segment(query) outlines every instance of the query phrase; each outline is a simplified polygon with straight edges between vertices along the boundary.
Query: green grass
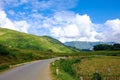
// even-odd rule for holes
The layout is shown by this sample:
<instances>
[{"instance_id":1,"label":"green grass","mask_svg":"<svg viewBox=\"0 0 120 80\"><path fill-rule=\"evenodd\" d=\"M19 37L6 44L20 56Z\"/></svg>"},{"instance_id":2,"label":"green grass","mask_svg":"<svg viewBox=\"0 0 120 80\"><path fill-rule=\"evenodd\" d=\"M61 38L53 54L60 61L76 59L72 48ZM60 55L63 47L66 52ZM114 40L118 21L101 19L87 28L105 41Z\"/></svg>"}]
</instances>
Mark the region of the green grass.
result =
<instances>
[{"instance_id":1,"label":"green grass","mask_svg":"<svg viewBox=\"0 0 120 80\"><path fill-rule=\"evenodd\" d=\"M16 50L11 50L9 54L7 55L0 55L0 71L2 71L9 68L10 65L14 65L26 62L37 60L47 59L50 58L57 57L56 53L44 52L42 52L34 50L30 50L18 49L14 49Z\"/></svg>"},{"instance_id":2,"label":"green grass","mask_svg":"<svg viewBox=\"0 0 120 80\"><path fill-rule=\"evenodd\" d=\"M83 51L79 52L75 52L74 54L70 54L73 56L86 56L97 55L110 56L120 56L120 51L92 51L88 52Z\"/></svg>"},{"instance_id":3,"label":"green grass","mask_svg":"<svg viewBox=\"0 0 120 80\"><path fill-rule=\"evenodd\" d=\"M0 44L7 46L11 48L16 48L25 49L36 50L48 52L53 52L66 53L70 53L78 51L77 52L79 51L71 48L69 48L67 47L59 41L53 38L46 36L37 36L33 35L20 32L19 32L12 30L1 28L0 29L0 38L1 36L0 40Z\"/></svg>"},{"instance_id":4,"label":"green grass","mask_svg":"<svg viewBox=\"0 0 120 80\"><path fill-rule=\"evenodd\" d=\"M104 75L120 75L120 67L119 69L120 65L119 62L120 64L120 57L116 56L98 56L90 59L85 59L80 62L81 63L76 64L77 69L79 74L84 75L91 75L95 72L97 71ZM110 71L110 73L108 69L112 69Z\"/></svg>"},{"instance_id":5,"label":"green grass","mask_svg":"<svg viewBox=\"0 0 120 80\"><path fill-rule=\"evenodd\" d=\"M80 59L78 58L71 58L73 59L69 58L71 59L62 59L58 60L51 64L52 73L54 77L54 80L77 80L76 72L74 66L74 64L80 62Z\"/></svg>"},{"instance_id":6,"label":"green grass","mask_svg":"<svg viewBox=\"0 0 120 80\"><path fill-rule=\"evenodd\" d=\"M74 57L79 56L82 58L85 58L85 56L93 56L102 55L102 56L105 55L110 55L119 56L120 52L120 51L111 51L113 52L107 51L101 51L97 52L99 51L91 52L87 52L71 53L63 53L49 52L50 51L46 52L37 50L21 49L17 48L12 48L7 46L1 45L0 50L0 68L1 66L0 70L3 70L8 68L9 67L4 67L4 65L10 65L8 66L18 64L20 63L27 62L35 60L46 59L54 57L70 56L76 56ZM86 57L88 58L90 57Z\"/></svg>"},{"instance_id":7,"label":"green grass","mask_svg":"<svg viewBox=\"0 0 120 80\"><path fill-rule=\"evenodd\" d=\"M44 52L37 50L32 50L22 49L14 48L10 48L6 46L0 45L0 71L4 70L9 68L10 65L13 65L26 62L37 60L46 59L56 57L60 55L61 54L62 54L64 53L59 53L48 52ZM58 55L56 54L60 54Z\"/></svg>"},{"instance_id":8,"label":"green grass","mask_svg":"<svg viewBox=\"0 0 120 80\"><path fill-rule=\"evenodd\" d=\"M67 47L59 41L53 38L46 36L37 36L16 31L3 28L0 28L0 70L3 70L9 68L10 65L18 64L21 63L35 60L46 59L59 56L63 56L68 55L73 53L71 52L77 52L79 51L72 48L69 48Z\"/></svg>"},{"instance_id":9,"label":"green grass","mask_svg":"<svg viewBox=\"0 0 120 80\"><path fill-rule=\"evenodd\" d=\"M106 56L99 53L99 55L90 55L88 54L83 56L83 55L81 57L81 54L83 54L82 52L79 56L71 56L66 59L62 59L58 60L51 64L51 68L54 79L52 80L80 80L78 79L83 78L83 80L98 80L98 77L101 80L119 80L120 78L120 63L119 65L120 61L120 56ZM109 52L108 53L104 51L104 54L108 54ZM57 68L59 71L58 75L57 73ZM95 51L94 53L96 53Z\"/></svg>"},{"instance_id":10,"label":"green grass","mask_svg":"<svg viewBox=\"0 0 120 80\"><path fill-rule=\"evenodd\" d=\"M29 34L19 32L11 30L0 28L0 46L1 44L0 51L0 71L7 69L9 69L9 66L25 62L33 61L35 60L46 59L54 57L69 56L73 56L75 57L72 59L56 61L54 66L51 67L56 70L56 69L58 66L60 70L60 74L55 78L58 78L60 80L73 80L78 79L77 73L76 73L74 65L78 61L79 63L79 59L74 58L77 56L79 56L84 59L86 56L99 56L97 55L106 56L104 55L111 56L120 56L120 51L100 51L84 52L80 52L77 50L69 47L69 48L65 46L60 42L57 40L47 36L37 36ZM54 75L55 73L55 77L56 75L55 71L53 71ZM91 59L91 57L87 57L89 59Z\"/></svg>"},{"instance_id":11,"label":"green grass","mask_svg":"<svg viewBox=\"0 0 120 80\"><path fill-rule=\"evenodd\" d=\"M97 57L93 57L88 59L89 58L84 59L80 62L76 64L75 63L76 71L77 75L81 76L85 79L83 80L90 80L93 76L93 74L97 72L98 73L102 76L104 80L108 79L111 80L116 80L114 79L118 80L119 77L120 79L120 63L119 65L120 61L120 57L118 56L95 56Z\"/></svg>"}]
</instances>

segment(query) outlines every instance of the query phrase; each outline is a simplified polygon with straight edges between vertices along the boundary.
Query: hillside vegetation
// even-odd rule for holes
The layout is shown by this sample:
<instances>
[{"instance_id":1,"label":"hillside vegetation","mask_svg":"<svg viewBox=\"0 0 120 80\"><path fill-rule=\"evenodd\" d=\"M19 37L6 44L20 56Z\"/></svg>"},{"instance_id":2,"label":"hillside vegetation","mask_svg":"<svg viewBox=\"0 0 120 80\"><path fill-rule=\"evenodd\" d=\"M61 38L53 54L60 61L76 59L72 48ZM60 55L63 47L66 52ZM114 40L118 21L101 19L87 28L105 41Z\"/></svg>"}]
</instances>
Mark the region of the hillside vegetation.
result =
<instances>
[{"instance_id":1,"label":"hillside vegetation","mask_svg":"<svg viewBox=\"0 0 120 80\"><path fill-rule=\"evenodd\" d=\"M77 50L70 48L67 47L57 40L47 36L37 36L29 34L19 32L15 31L2 28L0 28L0 44L7 46L11 48L15 48L24 49L36 50L48 52L52 52L67 53L65 52L69 53L77 51Z\"/></svg>"},{"instance_id":2,"label":"hillside vegetation","mask_svg":"<svg viewBox=\"0 0 120 80\"><path fill-rule=\"evenodd\" d=\"M2 45L0 45L0 71L6 70L6 69L10 68L11 65L13 65L17 64L31 61L35 60L46 59L56 57L61 54L59 53L43 52L36 50L32 50L20 49L10 48L6 46ZM61 55L63 54L62 52Z\"/></svg>"},{"instance_id":3,"label":"hillside vegetation","mask_svg":"<svg viewBox=\"0 0 120 80\"><path fill-rule=\"evenodd\" d=\"M0 29L0 71L2 71L6 69L10 68L11 65L13 65L21 63L35 60L46 59L55 57L59 56L68 55L70 52L70 54L74 52L78 52L79 51L69 47L67 47L59 41L50 37L46 36L37 36L33 35L20 32L19 32L12 30L1 28Z\"/></svg>"}]
</instances>

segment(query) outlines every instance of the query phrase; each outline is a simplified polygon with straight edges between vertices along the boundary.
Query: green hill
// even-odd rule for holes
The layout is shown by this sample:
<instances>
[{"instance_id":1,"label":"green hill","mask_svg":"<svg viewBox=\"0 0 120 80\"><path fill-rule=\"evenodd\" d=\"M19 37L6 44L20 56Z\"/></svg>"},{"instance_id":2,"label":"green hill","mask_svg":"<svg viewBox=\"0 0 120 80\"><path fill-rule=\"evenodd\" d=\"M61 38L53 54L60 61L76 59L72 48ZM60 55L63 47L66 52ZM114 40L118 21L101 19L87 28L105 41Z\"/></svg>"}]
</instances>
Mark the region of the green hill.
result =
<instances>
[{"instance_id":1,"label":"green hill","mask_svg":"<svg viewBox=\"0 0 120 80\"><path fill-rule=\"evenodd\" d=\"M67 47L59 41L50 37L46 36L37 36L33 35L20 32L18 32L16 31L3 28L0 28L0 44L7 46L10 48L14 48L25 49L33 50L37 50L45 52L54 52L65 53L69 53L77 51L77 50L70 48Z\"/></svg>"}]
</instances>

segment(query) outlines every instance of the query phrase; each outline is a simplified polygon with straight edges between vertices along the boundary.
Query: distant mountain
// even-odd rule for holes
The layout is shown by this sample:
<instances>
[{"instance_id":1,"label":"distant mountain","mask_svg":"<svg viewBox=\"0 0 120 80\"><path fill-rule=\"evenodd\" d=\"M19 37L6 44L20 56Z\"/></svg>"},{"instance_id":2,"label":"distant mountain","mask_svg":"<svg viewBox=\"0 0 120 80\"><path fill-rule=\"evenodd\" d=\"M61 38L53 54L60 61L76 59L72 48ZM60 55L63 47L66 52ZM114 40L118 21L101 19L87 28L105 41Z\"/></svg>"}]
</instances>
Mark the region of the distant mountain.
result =
<instances>
[{"instance_id":1,"label":"distant mountain","mask_svg":"<svg viewBox=\"0 0 120 80\"><path fill-rule=\"evenodd\" d=\"M65 42L64 44L67 46L75 47L76 48L82 50L92 50L93 46L100 44L114 44L114 42L93 42L79 41L73 41L69 42Z\"/></svg>"},{"instance_id":2,"label":"distant mountain","mask_svg":"<svg viewBox=\"0 0 120 80\"><path fill-rule=\"evenodd\" d=\"M48 36L37 36L33 35L20 32L12 30L1 28L0 29L0 44L7 46L11 48L27 49L34 50L53 52L68 53L78 51L78 50L73 49L66 46L59 41L55 39Z\"/></svg>"}]
</instances>

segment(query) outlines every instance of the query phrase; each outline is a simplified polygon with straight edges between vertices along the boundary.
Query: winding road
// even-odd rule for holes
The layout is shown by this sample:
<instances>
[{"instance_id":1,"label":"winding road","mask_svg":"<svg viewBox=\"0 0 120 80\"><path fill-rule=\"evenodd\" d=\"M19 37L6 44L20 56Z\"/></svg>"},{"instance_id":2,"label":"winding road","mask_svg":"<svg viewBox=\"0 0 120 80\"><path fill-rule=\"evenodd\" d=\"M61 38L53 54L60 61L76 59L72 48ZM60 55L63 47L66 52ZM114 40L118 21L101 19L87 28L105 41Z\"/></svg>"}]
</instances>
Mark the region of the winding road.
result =
<instances>
[{"instance_id":1,"label":"winding road","mask_svg":"<svg viewBox=\"0 0 120 80\"><path fill-rule=\"evenodd\" d=\"M52 58L54 59L49 59L45 60L35 61L22 66L17 67L13 69L6 71L0 74L0 80L51 80L49 68L50 67L50 63L56 60L57 59L59 58Z\"/></svg>"}]
</instances>

